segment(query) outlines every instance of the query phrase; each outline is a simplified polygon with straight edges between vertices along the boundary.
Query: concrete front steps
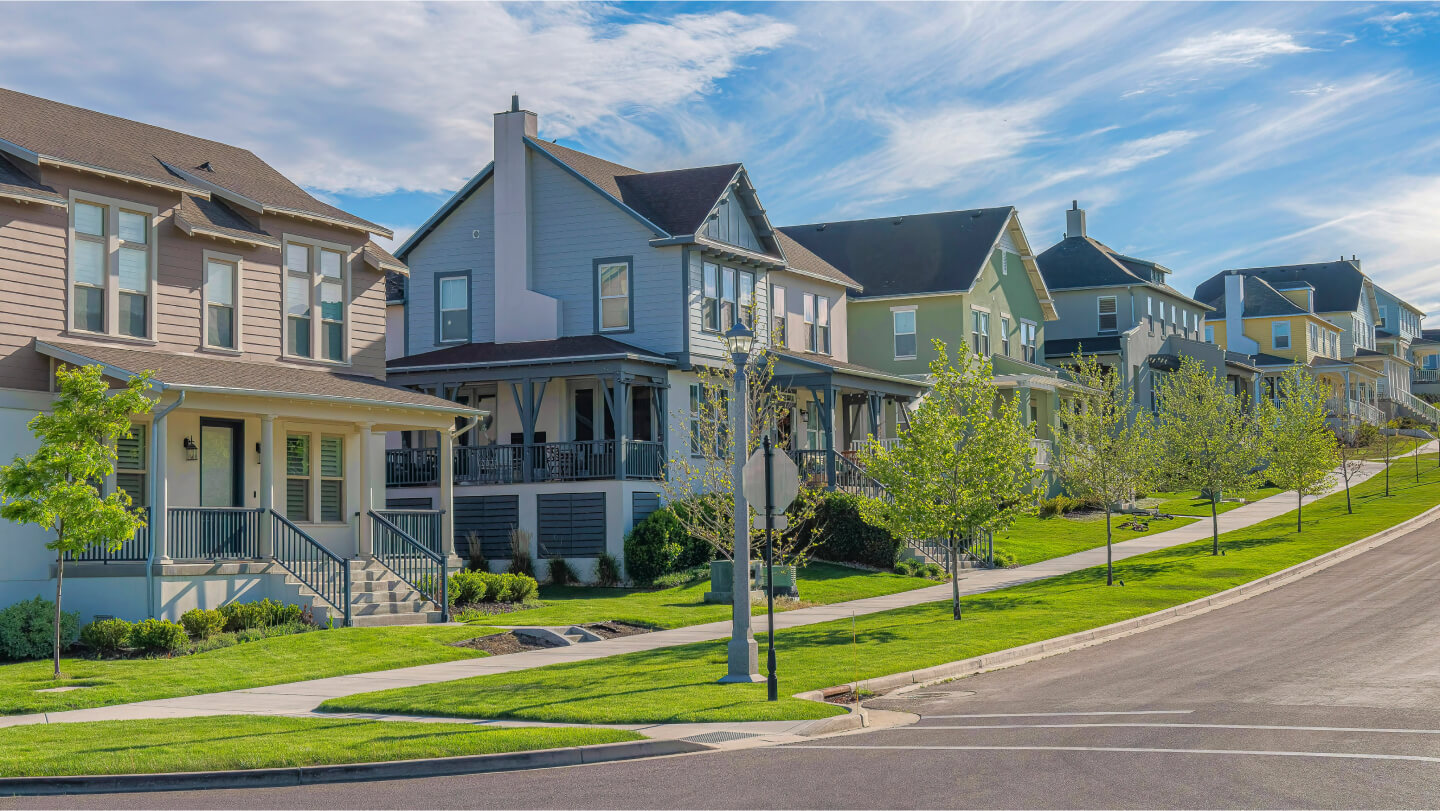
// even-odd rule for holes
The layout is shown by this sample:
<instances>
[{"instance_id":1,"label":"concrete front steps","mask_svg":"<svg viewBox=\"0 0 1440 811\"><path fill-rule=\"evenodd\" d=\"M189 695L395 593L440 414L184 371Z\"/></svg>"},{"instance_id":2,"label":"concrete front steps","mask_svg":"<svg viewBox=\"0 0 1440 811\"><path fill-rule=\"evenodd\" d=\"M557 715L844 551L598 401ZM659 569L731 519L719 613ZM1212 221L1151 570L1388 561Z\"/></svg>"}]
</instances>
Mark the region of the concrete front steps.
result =
<instances>
[{"instance_id":1,"label":"concrete front steps","mask_svg":"<svg viewBox=\"0 0 1440 811\"><path fill-rule=\"evenodd\" d=\"M364 627L423 624L440 622L443 618L439 607L410 586L377 560L348 560L351 577L352 603L351 617L353 626ZM344 610L338 606L333 606L297 579L287 573L284 582L296 591L300 601L309 601L316 621L323 624L328 618L338 626L344 622Z\"/></svg>"}]
</instances>

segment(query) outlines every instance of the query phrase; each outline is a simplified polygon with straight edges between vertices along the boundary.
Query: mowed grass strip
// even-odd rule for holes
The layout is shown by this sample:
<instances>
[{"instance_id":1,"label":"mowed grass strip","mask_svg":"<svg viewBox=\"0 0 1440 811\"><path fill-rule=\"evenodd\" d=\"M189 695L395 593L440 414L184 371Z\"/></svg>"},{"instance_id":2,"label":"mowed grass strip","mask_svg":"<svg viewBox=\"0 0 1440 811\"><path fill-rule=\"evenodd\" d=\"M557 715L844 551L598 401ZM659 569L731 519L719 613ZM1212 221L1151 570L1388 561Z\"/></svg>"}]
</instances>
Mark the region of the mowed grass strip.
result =
<instances>
[{"instance_id":1,"label":"mowed grass strip","mask_svg":"<svg viewBox=\"0 0 1440 811\"><path fill-rule=\"evenodd\" d=\"M1026 565L1102 546L1106 543L1105 520L1103 514L1078 519L1062 516L1039 517L1025 516L1017 520L1007 532L995 537L995 548L1015 555L1017 565ZM1194 518L1180 518L1148 521L1148 529L1141 531L1124 528L1120 524L1131 522L1135 516L1115 514L1112 518L1113 541L1117 543L1175 529L1194 522Z\"/></svg>"},{"instance_id":2,"label":"mowed grass strip","mask_svg":"<svg viewBox=\"0 0 1440 811\"><path fill-rule=\"evenodd\" d=\"M436 663L485 655L473 649L452 647L450 643L497 633L494 629L480 627L402 626L321 630L255 641L194 655L148 659L97 660L77 658L62 659L62 672L67 678L54 681L51 661L43 660L0 665L0 714L7 715L67 710L248 688L386 669ZM83 688L57 693L43 693L38 690L72 685Z\"/></svg>"},{"instance_id":3,"label":"mowed grass strip","mask_svg":"<svg viewBox=\"0 0 1440 811\"><path fill-rule=\"evenodd\" d=\"M1170 607L1248 582L1365 537L1413 517L1440 502L1440 474L1431 455L1418 484L1407 475L1392 478L1392 497L1383 496L1383 484L1373 479L1354 488L1355 514L1347 516L1343 492L1305 507L1304 532L1296 533L1294 516L1284 515L1222 536L1223 557L1209 555L1209 539L1123 560L1114 567L1124 586L1105 587L1103 566L1019 586L963 598L964 620L952 621L948 603L934 603L859 617L846 620L787 630L777 635L781 691L783 695L940 664L1101 626ZM788 698L766 703L764 685L720 685L715 682L725 672L724 640L444 683L357 695L324 702L323 709L595 723L762 720L815 718L840 713L840 708Z\"/></svg>"},{"instance_id":4,"label":"mowed grass strip","mask_svg":"<svg viewBox=\"0 0 1440 811\"><path fill-rule=\"evenodd\" d=\"M731 614L730 605L705 603L703 597L709 586L709 580L685 586L661 590L607 589L588 587L543 587L540 596L545 605L539 608L488 617L482 621L506 626L527 625L560 625L612 620L661 629L668 629L728 619ZM777 610L808 604L828 604L891 594L936 585L936 581L886 572L876 572L820 561L814 561L798 570L800 603L778 603ZM764 614L764 605L757 605L754 613Z\"/></svg>"},{"instance_id":5,"label":"mowed grass strip","mask_svg":"<svg viewBox=\"0 0 1440 811\"><path fill-rule=\"evenodd\" d=\"M1206 517L1210 516L1211 505L1208 499L1202 499L1197 490L1184 492L1159 492L1151 494L1151 499L1161 499L1153 505L1149 499L1141 503L1151 507L1165 514L1184 515ZM1220 514L1284 492L1277 487L1263 487L1249 493L1237 494L1245 498L1245 502L1223 501L1216 505L1216 513Z\"/></svg>"},{"instance_id":6,"label":"mowed grass strip","mask_svg":"<svg viewBox=\"0 0 1440 811\"><path fill-rule=\"evenodd\" d=\"M249 769L357 763L517 752L638 740L644 737L627 731L598 728L521 728L479 727L467 724L252 716L211 716L192 718L92 722L23 726L6 729L0 752L0 777L129 774Z\"/></svg>"}]
</instances>

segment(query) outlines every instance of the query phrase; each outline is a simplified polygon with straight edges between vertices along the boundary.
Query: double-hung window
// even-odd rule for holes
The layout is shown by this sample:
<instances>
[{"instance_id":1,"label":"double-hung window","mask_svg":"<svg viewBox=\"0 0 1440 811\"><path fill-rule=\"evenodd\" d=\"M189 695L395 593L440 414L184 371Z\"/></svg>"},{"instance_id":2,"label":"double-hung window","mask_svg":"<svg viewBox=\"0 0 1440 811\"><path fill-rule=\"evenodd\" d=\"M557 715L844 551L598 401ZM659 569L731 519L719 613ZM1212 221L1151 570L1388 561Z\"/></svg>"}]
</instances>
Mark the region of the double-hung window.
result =
<instances>
[{"instance_id":1,"label":"double-hung window","mask_svg":"<svg viewBox=\"0 0 1440 811\"><path fill-rule=\"evenodd\" d=\"M806 332L805 339L805 349L809 351L816 351L815 344L815 312L816 298L814 293L803 293L803 320Z\"/></svg>"},{"instance_id":2,"label":"double-hung window","mask_svg":"<svg viewBox=\"0 0 1440 811\"><path fill-rule=\"evenodd\" d=\"M813 296L813 321L809 324L810 334L810 350L820 354L830 354L831 349L830 338L830 300L823 296Z\"/></svg>"},{"instance_id":3,"label":"double-hung window","mask_svg":"<svg viewBox=\"0 0 1440 811\"><path fill-rule=\"evenodd\" d=\"M1205 325L1205 341L1208 343L1215 343L1214 325Z\"/></svg>"},{"instance_id":4,"label":"double-hung window","mask_svg":"<svg viewBox=\"0 0 1440 811\"><path fill-rule=\"evenodd\" d=\"M286 518L294 522L307 522L311 520L311 479L310 434L288 434L286 441Z\"/></svg>"},{"instance_id":5,"label":"double-hung window","mask_svg":"<svg viewBox=\"0 0 1440 811\"><path fill-rule=\"evenodd\" d=\"M151 309L155 259L153 222L155 209L108 198L86 195L73 198L71 208L71 239L70 284L72 329L137 338L150 338Z\"/></svg>"},{"instance_id":6,"label":"double-hung window","mask_svg":"<svg viewBox=\"0 0 1440 811\"><path fill-rule=\"evenodd\" d=\"M597 261L597 275L599 322L600 332L617 331L626 331L631 329L631 267L630 260Z\"/></svg>"},{"instance_id":7,"label":"double-hung window","mask_svg":"<svg viewBox=\"0 0 1440 811\"><path fill-rule=\"evenodd\" d=\"M1007 315L1002 315L1000 321L1002 355L1006 356L1010 356L1011 344L1010 334L1011 328L1011 318Z\"/></svg>"},{"instance_id":8,"label":"double-hung window","mask_svg":"<svg viewBox=\"0 0 1440 811\"><path fill-rule=\"evenodd\" d=\"M916 314L916 308L899 308L892 310L894 341L894 356L896 360L903 360L914 359L917 355Z\"/></svg>"},{"instance_id":9,"label":"double-hung window","mask_svg":"<svg viewBox=\"0 0 1440 811\"><path fill-rule=\"evenodd\" d=\"M240 257L213 253L207 250L204 255L205 268L204 283L205 308L203 313L204 327L204 346L214 349L235 350L240 349L239 330L239 294L241 270Z\"/></svg>"},{"instance_id":10,"label":"double-hung window","mask_svg":"<svg viewBox=\"0 0 1440 811\"><path fill-rule=\"evenodd\" d=\"M1321 343L1321 334L1318 325L1311 323L1308 330L1309 344L1310 351L1320 354L1325 347Z\"/></svg>"},{"instance_id":11,"label":"double-hung window","mask_svg":"<svg viewBox=\"0 0 1440 811\"><path fill-rule=\"evenodd\" d=\"M771 284L771 306L773 322L772 330L772 338L776 346L783 348L787 346L787 323L788 319L786 313L786 288L779 285Z\"/></svg>"},{"instance_id":12,"label":"double-hung window","mask_svg":"<svg viewBox=\"0 0 1440 811\"><path fill-rule=\"evenodd\" d=\"M1118 332L1118 305L1116 296L1102 296L1097 298L1098 324L1098 331L1102 333Z\"/></svg>"},{"instance_id":13,"label":"double-hung window","mask_svg":"<svg viewBox=\"0 0 1440 811\"><path fill-rule=\"evenodd\" d=\"M342 246L295 238L286 238L284 251L285 267L286 353L290 356L340 362L346 361L347 325L346 288L348 280L345 268L347 252ZM319 350L318 357L315 351L317 343Z\"/></svg>"},{"instance_id":14,"label":"double-hung window","mask_svg":"<svg viewBox=\"0 0 1440 811\"><path fill-rule=\"evenodd\" d=\"M1020 324L1022 356L1027 362L1036 363L1038 326L1034 321L1022 320Z\"/></svg>"},{"instance_id":15,"label":"double-hung window","mask_svg":"<svg viewBox=\"0 0 1440 811\"><path fill-rule=\"evenodd\" d=\"M748 328L753 330L755 323L755 273L748 271L739 271L738 318Z\"/></svg>"},{"instance_id":16,"label":"double-hung window","mask_svg":"<svg viewBox=\"0 0 1440 811\"><path fill-rule=\"evenodd\" d=\"M1379 305L1376 326L1380 328L1387 328L1387 305Z\"/></svg>"},{"instance_id":17,"label":"double-hung window","mask_svg":"<svg viewBox=\"0 0 1440 811\"><path fill-rule=\"evenodd\" d=\"M728 392L721 388L707 387L702 384L691 384L690 389L690 436L691 454L697 456L710 456L718 454L727 446L729 437Z\"/></svg>"},{"instance_id":18,"label":"double-hung window","mask_svg":"<svg viewBox=\"0 0 1440 811\"><path fill-rule=\"evenodd\" d=\"M704 263L702 273L702 329L717 332L721 330L720 322L719 281L720 270L718 264Z\"/></svg>"},{"instance_id":19,"label":"double-hung window","mask_svg":"<svg viewBox=\"0 0 1440 811\"><path fill-rule=\"evenodd\" d=\"M1289 349L1291 345L1290 324L1288 321L1272 321L1272 348L1277 349Z\"/></svg>"},{"instance_id":20,"label":"double-hung window","mask_svg":"<svg viewBox=\"0 0 1440 811\"><path fill-rule=\"evenodd\" d=\"M437 274L436 279L436 289L439 333L437 337L439 343L461 343L470 340L470 294L468 273L461 272L453 274Z\"/></svg>"},{"instance_id":21,"label":"double-hung window","mask_svg":"<svg viewBox=\"0 0 1440 811\"><path fill-rule=\"evenodd\" d=\"M131 499L133 507L148 506L148 490L147 486L148 460L146 424L131 425L129 436L121 436L116 443L115 482L117 489L125 491Z\"/></svg>"},{"instance_id":22,"label":"double-hung window","mask_svg":"<svg viewBox=\"0 0 1440 811\"><path fill-rule=\"evenodd\" d=\"M721 266L720 316L720 327L721 331L728 330L735 322L736 298L736 271L732 268Z\"/></svg>"},{"instance_id":23,"label":"double-hung window","mask_svg":"<svg viewBox=\"0 0 1440 811\"><path fill-rule=\"evenodd\" d=\"M320 438L319 490L320 522L339 522L344 520L344 437L323 434Z\"/></svg>"},{"instance_id":24,"label":"double-hung window","mask_svg":"<svg viewBox=\"0 0 1440 811\"><path fill-rule=\"evenodd\" d=\"M286 439L286 519L297 522L317 521L336 523L344 521L344 436L303 433L289 433ZM318 499L318 515L313 507ZM314 457L318 446L318 460Z\"/></svg>"},{"instance_id":25,"label":"double-hung window","mask_svg":"<svg viewBox=\"0 0 1440 811\"><path fill-rule=\"evenodd\" d=\"M972 322L971 343L973 351L978 355L985 356L990 355L990 313L984 310L972 309Z\"/></svg>"}]
</instances>

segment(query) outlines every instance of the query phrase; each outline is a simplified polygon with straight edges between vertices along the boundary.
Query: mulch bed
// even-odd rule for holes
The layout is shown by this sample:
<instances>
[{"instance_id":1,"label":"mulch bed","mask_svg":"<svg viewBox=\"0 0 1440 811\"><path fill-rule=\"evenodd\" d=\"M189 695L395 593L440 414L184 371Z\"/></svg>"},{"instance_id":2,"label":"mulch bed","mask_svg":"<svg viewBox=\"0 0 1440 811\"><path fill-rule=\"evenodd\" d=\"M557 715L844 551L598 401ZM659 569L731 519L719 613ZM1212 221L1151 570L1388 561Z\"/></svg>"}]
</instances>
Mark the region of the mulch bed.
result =
<instances>
[{"instance_id":1,"label":"mulch bed","mask_svg":"<svg viewBox=\"0 0 1440 811\"><path fill-rule=\"evenodd\" d=\"M512 654L521 652L564 646L558 643L550 642L542 638L526 635L522 636L512 631L451 643L453 646L483 651L493 656ZM650 632L654 629L623 622L609 621L587 624L580 626L605 639L636 635Z\"/></svg>"},{"instance_id":2,"label":"mulch bed","mask_svg":"<svg viewBox=\"0 0 1440 811\"><path fill-rule=\"evenodd\" d=\"M500 603L494 602L475 603L455 606L451 612L457 614L463 611L470 611L487 615L498 615L542 607L543 603L535 600L527 603L513 602Z\"/></svg>"},{"instance_id":3,"label":"mulch bed","mask_svg":"<svg viewBox=\"0 0 1440 811\"><path fill-rule=\"evenodd\" d=\"M650 632L655 629L618 621L608 621L588 624L579 626L596 634L604 639L636 635Z\"/></svg>"}]
</instances>

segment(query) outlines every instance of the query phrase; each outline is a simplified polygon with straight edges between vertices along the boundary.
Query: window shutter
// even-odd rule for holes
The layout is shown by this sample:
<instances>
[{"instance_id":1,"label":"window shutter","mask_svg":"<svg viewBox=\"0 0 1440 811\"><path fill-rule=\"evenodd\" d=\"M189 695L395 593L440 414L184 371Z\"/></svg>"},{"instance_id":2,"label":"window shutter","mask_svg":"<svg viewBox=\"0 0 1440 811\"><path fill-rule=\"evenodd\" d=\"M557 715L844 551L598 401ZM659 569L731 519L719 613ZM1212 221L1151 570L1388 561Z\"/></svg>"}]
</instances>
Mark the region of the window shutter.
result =
<instances>
[{"instance_id":1,"label":"window shutter","mask_svg":"<svg viewBox=\"0 0 1440 811\"><path fill-rule=\"evenodd\" d=\"M117 470L145 470L146 464L145 425L133 425L131 429L130 436L118 438L116 446L117 457L116 466Z\"/></svg>"},{"instance_id":2,"label":"window shutter","mask_svg":"<svg viewBox=\"0 0 1440 811\"><path fill-rule=\"evenodd\" d=\"M343 480L325 479L320 482L320 520L333 522L343 520L342 512L343 496Z\"/></svg>"},{"instance_id":3,"label":"window shutter","mask_svg":"<svg viewBox=\"0 0 1440 811\"><path fill-rule=\"evenodd\" d=\"M287 475L296 476L309 476L309 461L308 436L300 435L287 436L286 459Z\"/></svg>"},{"instance_id":4,"label":"window shutter","mask_svg":"<svg viewBox=\"0 0 1440 811\"><path fill-rule=\"evenodd\" d=\"M287 481L286 500L286 517L292 521L309 521L309 479L292 479Z\"/></svg>"},{"instance_id":5,"label":"window shutter","mask_svg":"<svg viewBox=\"0 0 1440 811\"><path fill-rule=\"evenodd\" d=\"M321 477L343 477L343 438L331 436L321 437Z\"/></svg>"},{"instance_id":6,"label":"window shutter","mask_svg":"<svg viewBox=\"0 0 1440 811\"><path fill-rule=\"evenodd\" d=\"M147 506L147 489L145 485L146 477L144 473L116 473L116 488L124 491L129 495L134 506Z\"/></svg>"},{"instance_id":7,"label":"window shutter","mask_svg":"<svg viewBox=\"0 0 1440 811\"><path fill-rule=\"evenodd\" d=\"M1113 297L1100 297L1098 301L1099 322L1098 327L1100 331L1118 331L1117 299Z\"/></svg>"}]
</instances>

